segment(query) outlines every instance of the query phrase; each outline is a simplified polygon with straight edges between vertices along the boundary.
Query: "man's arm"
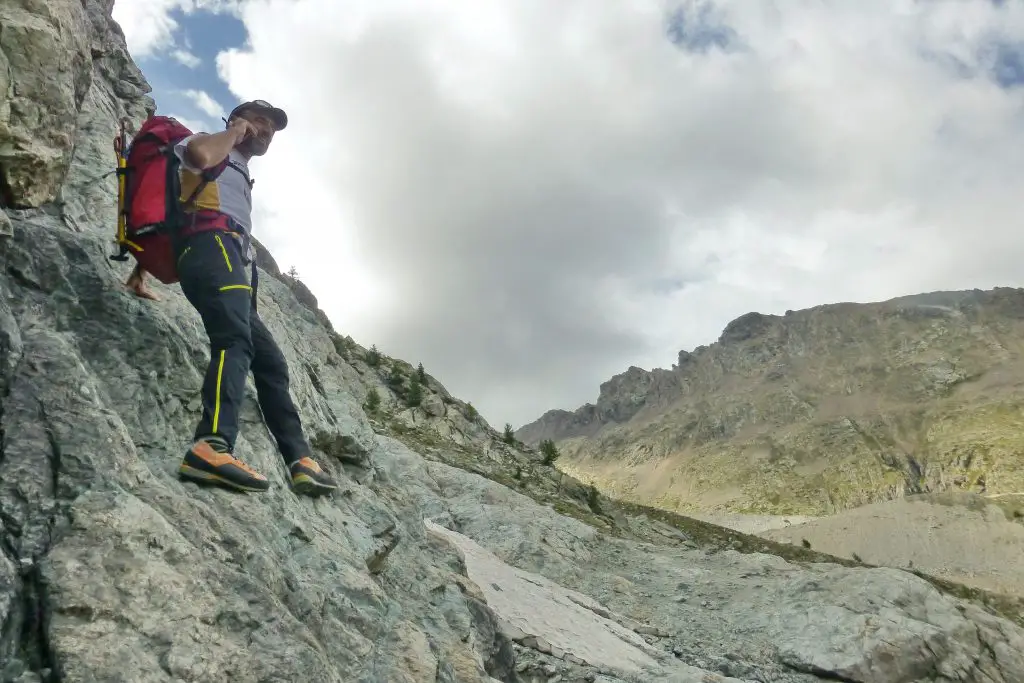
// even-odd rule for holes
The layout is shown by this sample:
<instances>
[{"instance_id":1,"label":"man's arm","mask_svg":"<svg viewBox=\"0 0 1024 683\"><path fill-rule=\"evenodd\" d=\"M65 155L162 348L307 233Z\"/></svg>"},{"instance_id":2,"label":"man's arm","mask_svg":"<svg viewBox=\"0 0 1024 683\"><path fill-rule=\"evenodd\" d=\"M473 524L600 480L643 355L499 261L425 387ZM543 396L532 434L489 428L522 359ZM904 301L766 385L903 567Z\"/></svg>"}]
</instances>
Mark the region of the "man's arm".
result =
<instances>
[{"instance_id":1,"label":"man's arm","mask_svg":"<svg viewBox=\"0 0 1024 683\"><path fill-rule=\"evenodd\" d=\"M238 143L245 139L248 135L257 133L254 127L247 121L241 118L236 118L226 130L214 134L196 135L190 139L184 151L185 161L188 165L200 169L206 169L214 167L222 161Z\"/></svg>"}]
</instances>

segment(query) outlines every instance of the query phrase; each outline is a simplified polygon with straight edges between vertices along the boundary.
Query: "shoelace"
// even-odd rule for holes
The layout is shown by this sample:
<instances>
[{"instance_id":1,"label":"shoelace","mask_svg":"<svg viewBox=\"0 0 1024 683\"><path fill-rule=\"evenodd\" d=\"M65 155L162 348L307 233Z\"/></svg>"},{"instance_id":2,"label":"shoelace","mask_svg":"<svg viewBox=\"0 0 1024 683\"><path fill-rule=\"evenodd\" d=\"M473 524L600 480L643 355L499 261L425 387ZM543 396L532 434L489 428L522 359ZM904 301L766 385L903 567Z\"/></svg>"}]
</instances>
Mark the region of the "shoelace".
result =
<instances>
[{"instance_id":1,"label":"shoelace","mask_svg":"<svg viewBox=\"0 0 1024 683\"><path fill-rule=\"evenodd\" d=\"M306 457L299 460L294 463L305 467L306 467L318 473L322 471L317 462L310 458Z\"/></svg>"},{"instance_id":2,"label":"shoelace","mask_svg":"<svg viewBox=\"0 0 1024 683\"><path fill-rule=\"evenodd\" d=\"M262 476L243 461L233 456L232 457L236 465L251 475L258 478Z\"/></svg>"},{"instance_id":3,"label":"shoelace","mask_svg":"<svg viewBox=\"0 0 1024 683\"><path fill-rule=\"evenodd\" d=\"M233 463L241 469L256 478L263 478L261 475L246 463L226 450L226 444L216 439L205 439L206 443L215 451L221 454L230 457Z\"/></svg>"}]
</instances>

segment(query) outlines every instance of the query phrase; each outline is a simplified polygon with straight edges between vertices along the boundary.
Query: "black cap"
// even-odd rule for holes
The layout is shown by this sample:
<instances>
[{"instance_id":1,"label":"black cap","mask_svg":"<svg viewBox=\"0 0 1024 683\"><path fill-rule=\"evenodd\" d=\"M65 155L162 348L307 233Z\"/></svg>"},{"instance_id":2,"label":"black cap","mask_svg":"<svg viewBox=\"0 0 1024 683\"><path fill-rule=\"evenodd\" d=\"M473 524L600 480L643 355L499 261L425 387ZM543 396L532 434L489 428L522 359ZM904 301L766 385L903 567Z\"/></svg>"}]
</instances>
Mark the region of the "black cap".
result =
<instances>
[{"instance_id":1,"label":"black cap","mask_svg":"<svg viewBox=\"0 0 1024 683\"><path fill-rule=\"evenodd\" d=\"M286 113L281 109L274 106L264 100L254 100L247 102L241 103L233 109L229 115L228 119L248 110L260 110L267 113L271 117L275 124L275 129L278 131L282 130L287 126L288 120Z\"/></svg>"}]
</instances>

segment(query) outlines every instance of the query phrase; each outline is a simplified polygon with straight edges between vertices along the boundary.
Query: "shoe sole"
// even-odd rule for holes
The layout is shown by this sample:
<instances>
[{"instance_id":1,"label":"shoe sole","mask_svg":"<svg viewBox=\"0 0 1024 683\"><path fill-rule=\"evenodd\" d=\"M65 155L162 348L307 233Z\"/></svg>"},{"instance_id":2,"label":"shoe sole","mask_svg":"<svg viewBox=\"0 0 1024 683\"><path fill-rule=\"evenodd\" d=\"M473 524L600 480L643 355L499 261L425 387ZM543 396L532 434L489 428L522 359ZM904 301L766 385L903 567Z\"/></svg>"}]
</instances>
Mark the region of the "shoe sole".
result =
<instances>
[{"instance_id":1,"label":"shoe sole","mask_svg":"<svg viewBox=\"0 0 1024 683\"><path fill-rule=\"evenodd\" d=\"M297 493L312 495L322 495L338 489L338 486L333 486L322 484L317 482L311 477L307 475L298 475L292 479L292 489Z\"/></svg>"},{"instance_id":2,"label":"shoe sole","mask_svg":"<svg viewBox=\"0 0 1024 683\"><path fill-rule=\"evenodd\" d=\"M200 483L206 483L221 484L238 491L264 493L269 487L256 487L248 486L227 479L216 474L197 469L187 465L181 465L179 468L179 476Z\"/></svg>"}]
</instances>

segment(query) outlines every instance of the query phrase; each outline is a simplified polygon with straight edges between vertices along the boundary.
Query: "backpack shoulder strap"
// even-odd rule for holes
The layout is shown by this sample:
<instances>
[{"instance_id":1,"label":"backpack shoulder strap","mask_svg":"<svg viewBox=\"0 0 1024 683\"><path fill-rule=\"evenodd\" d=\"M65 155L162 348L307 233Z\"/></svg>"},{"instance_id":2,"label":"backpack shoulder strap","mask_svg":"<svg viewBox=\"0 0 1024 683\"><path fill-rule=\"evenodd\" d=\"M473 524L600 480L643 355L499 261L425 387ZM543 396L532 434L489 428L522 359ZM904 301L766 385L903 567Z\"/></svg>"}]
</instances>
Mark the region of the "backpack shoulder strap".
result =
<instances>
[{"instance_id":1,"label":"backpack shoulder strap","mask_svg":"<svg viewBox=\"0 0 1024 683\"><path fill-rule=\"evenodd\" d=\"M254 184L255 181L250 178L247 172L243 167L227 157L225 160L226 164L242 175L251 188Z\"/></svg>"}]
</instances>

